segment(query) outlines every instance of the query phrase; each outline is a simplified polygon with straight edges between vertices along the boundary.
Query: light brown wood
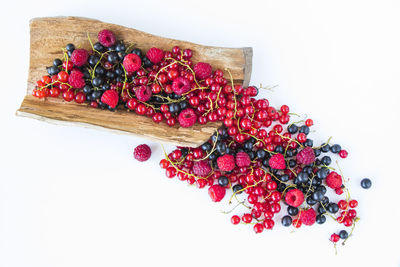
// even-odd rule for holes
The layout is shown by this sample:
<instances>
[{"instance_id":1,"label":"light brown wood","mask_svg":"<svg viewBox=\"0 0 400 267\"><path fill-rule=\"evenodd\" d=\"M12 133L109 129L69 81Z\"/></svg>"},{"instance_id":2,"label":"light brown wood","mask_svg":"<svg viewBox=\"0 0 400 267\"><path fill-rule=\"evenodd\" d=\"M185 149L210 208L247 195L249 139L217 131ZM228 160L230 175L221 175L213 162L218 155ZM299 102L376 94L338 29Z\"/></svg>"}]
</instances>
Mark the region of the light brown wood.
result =
<instances>
[{"instance_id":1,"label":"light brown wood","mask_svg":"<svg viewBox=\"0 0 400 267\"><path fill-rule=\"evenodd\" d=\"M68 43L74 43L76 46L89 49L90 46L87 35L93 40L97 40L97 32L105 28L114 32L118 38L134 44L141 49L146 50L154 46L170 51L173 46L178 45L182 48L190 48L194 51L193 62L201 61L210 63L214 68L229 69L235 82L242 83L245 87L249 84L252 62L252 48L225 48L199 45L188 42L160 37L130 28L86 18L70 17L49 17L47 18L35 18L30 21L30 63L27 94L18 110L17 115L38 119L43 121L111 130L116 132L144 136L156 140L186 146L197 146L209 139L210 135L222 124L218 123L209 123L205 125L196 125L190 128L174 127L169 127L165 123L155 124L152 119L122 110L112 112L89 108L85 105L66 102L61 99L38 99L31 96L36 81L46 74L46 66L51 65L53 59L62 57L61 49Z\"/></svg>"}]
</instances>

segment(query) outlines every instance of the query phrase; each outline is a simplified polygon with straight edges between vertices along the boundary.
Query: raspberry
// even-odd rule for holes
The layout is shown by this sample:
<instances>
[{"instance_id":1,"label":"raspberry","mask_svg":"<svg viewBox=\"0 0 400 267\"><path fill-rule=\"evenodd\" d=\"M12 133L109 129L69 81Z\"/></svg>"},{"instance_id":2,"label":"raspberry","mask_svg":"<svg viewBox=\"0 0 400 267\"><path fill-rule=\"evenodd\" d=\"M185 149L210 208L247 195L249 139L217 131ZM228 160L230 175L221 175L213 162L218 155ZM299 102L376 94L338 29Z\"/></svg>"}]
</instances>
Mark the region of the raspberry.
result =
<instances>
[{"instance_id":1,"label":"raspberry","mask_svg":"<svg viewBox=\"0 0 400 267\"><path fill-rule=\"evenodd\" d=\"M147 161L151 156L151 151L150 147L146 144L142 144L138 146L134 149L134 158L139 161L144 162L142 161Z\"/></svg>"},{"instance_id":2,"label":"raspberry","mask_svg":"<svg viewBox=\"0 0 400 267\"><path fill-rule=\"evenodd\" d=\"M291 206L296 207L300 206L304 201L304 195L302 191L298 189L291 189L286 193L285 200L287 204Z\"/></svg>"},{"instance_id":3,"label":"raspberry","mask_svg":"<svg viewBox=\"0 0 400 267\"><path fill-rule=\"evenodd\" d=\"M245 167L249 166L251 162L250 158L248 154L244 152L238 152L236 155L236 165L239 167Z\"/></svg>"},{"instance_id":4,"label":"raspberry","mask_svg":"<svg viewBox=\"0 0 400 267\"><path fill-rule=\"evenodd\" d=\"M106 47L110 47L116 43L116 39L113 33L110 31L106 29L102 29L98 34L98 39L101 44Z\"/></svg>"},{"instance_id":5,"label":"raspberry","mask_svg":"<svg viewBox=\"0 0 400 267\"><path fill-rule=\"evenodd\" d=\"M217 202L221 201L224 197L226 192L226 189L223 187L219 185L212 185L208 190L209 195L211 198L213 202Z\"/></svg>"},{"instance_id":6,"label":"raspberry","mask_svg":"<svg viewBox=\"0 0 400 267\"><path fill-rule=\"evenodd\" d=\"M119 99L119 98L118 94L116 90L107 90L102 94L101 98L101 102L102 102L108 105L112 108L114 108L117 106Z\"/></svg>"},{"instance_id":7,"label":"raspberry","mask_svg":"<svg viewBox=\"0 0 400 267\"><path fill-rule=\"evenodd\" d=\"M235 167L235 159L233 155L227 154L223 156L221 156L217 159L217 163L218 167L221 171L228 171L226 172L232 171Z\"/></svg>"},{"instance_id":8,"label":"raspberry","mask_svg":"<svg viewBox=\"0 0 400 267\"><path fill-rule=\"evenodd\" d=\"M127 72L134 72L140 69L142 61L141 60L139 56L135 54L129 54L125 56L123 61L123 65Z\"/></svg>"},{"instance_id":9,"label":"raspberry","mask_svg":"<svg viewBox=\"0 0 400 267\"><path fill-rule=\"evenodd\" d=\"M202 161L198 161L193 164L193 172L196 176L201 177L206 177L212 170L207 160L200 160Z\"/></svg>"},{"instance_id":10,"label":"raspberry","mask_svg":"<svg viewBox=\"0 0 400 267\"><path fill-rule=\"evenodd\" d=\"M189 91L190 89L190 81L187 79L183 77L179 77L175 79L174 80L172 84L172 89L177 95L181 95Z\"/></svg>"},{"instance_id":11,"label":"raspberry","mask_svg":"<svg viewBox=\"0 0 400 267\"><path fill-rule=\"evenodd\" d=\"M76 49L72 52L71 59L71 60L75 66L82 66L87 62L88 58L88 52L84 49Z\"/></svg>"},{"instance_id":12,"label":"raspberry","mask_svg":"<svg viewBox=\"0 0 400 267\"><path fill-rule=\"evenodd\" d=\"M198 62L198 63L194 65L193 69L195 73L196 78L203 80L211 76L212 72L212 67L210 64L202 62Z\"/></svg>"},{"instance_id":13,"label":"raspberry","mask_svg":"<svg viewBox=\"0 0 400 267\"><path fill-rule=\"evenodd\" d=\"M197 117L193 109L189 108L188 108L181 111L178 117L178 120L181 126L184 127L184 128L193 126L196 122L197 121Z\"/></svg>"},{"instance_id":14,"label":"raspberry","mask_svg":"<svg viewBox=\"0 0 400 267\"><path fill-rule=\"evenodd\" d=\"M77 70L72 70L70 74L69 73L68 82L73 88L82 88L85 86L85 82L83 78L84 74L81 72Z\"/></svg>"},{"instance_id":15,"label":"raspberry","mask_svg":"<svg viewBox=\"0 0 400 267\"><path fill-rule=\"evenodd\" d=\"M314 224L316 220L316 211L314 209L310 208L308 209L300 212L300 213L299 217L302 223L302 224L310 226Z\"/></svg>"},{"instance_id":16,"label":"raspberry","mask_svg":"<svg viewBox=\"0 0 400 267\"><path fill-rule=\"evenodd\" d=\"M310 147L305 147L304 149L299 152L296 156L296 159L298 163L307 165L313 163L315 160L315 155L314 150Z\"/></svg>"},{"instance_id":17,"label":"raspberry","mask_svg":"<svg viewBox=\"0 0 400 267\"><path fill-rule=\"evenodd\" d=\"M151 97L152 95L152 91L150 87L148 86L142 85L138 87L137 87L135 91L136 98L141 101L144 102L148 101Z\"/></svg>"},{"instance_id":18,"label":"raspberry","mask_svg":"<svg viewBox=\"0 0 400 267\"><path fill-rule=\"evenodd\" d=\"M146 54L147 58L154 64L156 64L160 62L164 57L164 53L163 50L160 49L155 47L151 47Z\"/></svg>"},{"instance_id":19,"label":"raspberry","mask_svg":"<svg viewBox=\"0 0 400 267\"><path fill-rule=\"evenodd\" d=\"M326 183L330 188L335 189L340 188L342 185L342 178L339 174L335 172L331 172L326 178Z\"/></svg>"},{"instance_id":20,"label":"raspberry","mask_svg":"<svg viewBox=\"0 0 400 267\"><path fill-rule=\"evenodd\" d=\"M269 164L272 169L275 169L282 170L286 168L285 160L283 155L279 153L274 155L269 159Z\"/></svg>"}]
</instances>

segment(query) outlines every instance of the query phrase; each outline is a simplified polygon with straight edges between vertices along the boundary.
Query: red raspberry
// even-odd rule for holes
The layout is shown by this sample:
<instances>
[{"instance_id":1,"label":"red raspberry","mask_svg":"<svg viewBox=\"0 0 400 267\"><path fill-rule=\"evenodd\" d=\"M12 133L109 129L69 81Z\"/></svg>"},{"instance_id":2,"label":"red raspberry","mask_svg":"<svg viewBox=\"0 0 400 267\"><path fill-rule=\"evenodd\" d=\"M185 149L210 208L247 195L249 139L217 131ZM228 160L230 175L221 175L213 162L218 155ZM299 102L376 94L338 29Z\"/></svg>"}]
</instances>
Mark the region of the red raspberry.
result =
<instances>
[{"instance_id":1,"label":"red raspberry","mask_svg":"<svg viewBox=\"0 0 400 267\"><path fill-rule=\"evenodd\" d=\"M113 33L110 31L106 29L104 29L98 33L98 39L101 44L106 47L110 47L116 43L116 39Z\"/></svg>"},{"instance_id":2,"label":"red raspberry","mask_svg":"<svg viewBox=\"0 0 400 267\"><path fill-rule=\"evenodd\" d=\"M183 77L179 77L175 79L174 80L172 84L172 89L177 95L181 95L189 91L190 89L190 81L187 79Z\"/></svg>"},{"instance_id":3,"label":"red raspberry","mask_svg":"<svg viewBox=\"0 0 400 267\"><path fill-rule=\"evenodd\" d=\"M279 153L274 155L269 159L269 164L272 169L275 169L282 170L286 168L285 160L283 155Z\"/></svg>"},{"instance_id":4,"label":"red raspberry","mask_svg":"<svg viewBox=\"0 0 400 267\"><path fill-rule=\"evenodd\" d=\"M342 185L342 178L339 174L335 172L331 172L326 178L326 183L329 187L333 189L337 189L341 187Z\"/></svg>"},{"instance_id":5,"label":"red raspberry","mask_svg":"<svg viewBox=\"0 0 400 267\"><path fill-rule=\"evenodd\" d=\"M212 170L207 160L203 160L199 161L196 161L193 165L193 172L196 176L201 177L207 177L207 176Z\"/></svg>"},{"instance_id":6,"label":"red raspberry","mask_svg":"<svg viewBox=\"0 0 400 267\"><path fill-rule=\"evenodd\" d=\"M76 49L72 52L71 59L71 60L75 66L83 66L87 61L89 56L88 53L85 49Z\"/></svg>"},{"instance_id":7,"label":"red raspberry","mask_svg":"<svg viewBox=\"0 0 400 267\"><path fill-rule=\"evenodd\" d=\"M250 158L248 154L244 152L238 152L236 155L236 165L239 167L245 167L249 166L251 162Z\"/></svg>"},{"instance_id":8,"label":"red raspberry","mask_svg":"<svg viewBox=\"0 0 400 267\"><path fill-rule=\"evenodd\" d=\"M139 161L144 162L142 161L147 161L151 156L151 151L150 147L146 144L142 144L138 146L134 149L134 158Z\"/></svg>"},{"instance_id":9,"label":"red raspberry","mask_svg":"<svg viewBox=\"0 0 400 267\"><path fill-rule=\"evenodd\" d=\"M315 155L314 150L310 147L306 147L300 151L296 156L296 159L298 163L307 165L313 163L315 160Z\"/></svg>"},{"instance_id":10,"label":"red raspberry","mask_svg":"<svg viewBox=\"0 0 400 267\"><path fill-rule=\"evenodd\" d=\"M164 57L164 53L163 50L160 49L155 47L153 47L149 49L146 55L149 60L154 64L156 64L160 62Z\"/></svg>"},{"instance_id":11,"label":"red raspberry","mask_svg":"<svg viewBox=\"0 0 400 267\"><path fill-rule=\"evenodd\" d=\"M218 167L221 171L228 171L226 172L232 171L235 167L235 159L233 155L227 154L223 156L221 156L217 159L217 163Z\"/></svg>"},{"instance_id":12,"label":"red raspberry","mask_svg":"<svg viewBox=\"0 0 400 267\"><path fill-rule=\"evenodd\" d=\"M178 117L178 120L181 126L184 127L184 128L193 126L196 122L197 121L197 117L193 109L189 108L186 109L181 111Z\"/></svg>"},{"instance_id":13,"label":"red raspberry","mask_svg":"<svg viewBox=\"0 0 400 267\"><path fill-rule=\"evenodd\" d=\"M304 201L304 195L302 191L298 189L291 189L286 193L285 200L287 204L291 206L296 207L300 206Z\"/></svg>"},{"instance_id":14,"label":"red raspberry","mask_svg":"<svg viewBox=\"0 0 400 267\"><path fill-rule=\"evenodd\" d=\"M127 72L134 72L140 69L142 62L139 56L135 54L129 54L125 56L123 61L123 65Z\"/></svg>"},{"instance_id":15,"label":"red raspberry","mask_svg":"<svg viewBox=\"0 0 400 267\"><path fill-rule=\"evenodd\" d=\"M310 208L308 209L300 212L300 213L299 217L302 223L302 224L310 226L314 224L316 220L316 211L314 209Z\"/></svg>"},{"instance_id":16,"label":"red raspberry","mask_svg":"<svg viewBox=\"0 0 400 267\"><path fill-rule=\"evenodd\" d=\"M208 190L209 195L211 198L213 202L217 202L221 201L224 197L226 192L226 189L223 187L219 185L212 185Z\"/></svg>"},{"instance_id":17,"label":"red raspberry","mask_svg":"<svg viewBox=\"0 0 400 267\"><path fill-rule=\"evenodd\" d=\"M70 74L69 73L68 82L73 88L82 88L85 86L85 82L83 78L84 74L81 72L77 70L72 70Z\"/></svg>"},{"instance_id":18,"label":"red raspberry","mask_svg":"<svg viewBox=\"0 0 400 267\"><path fill-rule=\"evenodd\" d=\"M198 62L198 63L194 65L193 69L195 73L196 78L203 80L211 76L212 72L212 67L210 64L202 62Z\"/></svg>"},{"instance_id":19,"label":"red raspberry","mask_svg":"<svg viewBox=\"0 0 400 267\"><path fill-rule=\"evenodd\" d=\"M114 108L117 106L119 99L119 98L118 94L116 90L107 90L102 94L101 98L101 102L102 102L108 105L112 108Z\"/></svg>"},{"instance_id":20,"label":"red raspberry","mask_svg":"<svg viewBox=\"0 0 400 267\"><path fill-rule=\"evenodd\" d=\"M137 87L135 91L136 98L141 101L144 102L148 101L151 97L152 95L152 91L150 87L148 86L142 85L138 87Z\"/></svg>"}]
</instances>

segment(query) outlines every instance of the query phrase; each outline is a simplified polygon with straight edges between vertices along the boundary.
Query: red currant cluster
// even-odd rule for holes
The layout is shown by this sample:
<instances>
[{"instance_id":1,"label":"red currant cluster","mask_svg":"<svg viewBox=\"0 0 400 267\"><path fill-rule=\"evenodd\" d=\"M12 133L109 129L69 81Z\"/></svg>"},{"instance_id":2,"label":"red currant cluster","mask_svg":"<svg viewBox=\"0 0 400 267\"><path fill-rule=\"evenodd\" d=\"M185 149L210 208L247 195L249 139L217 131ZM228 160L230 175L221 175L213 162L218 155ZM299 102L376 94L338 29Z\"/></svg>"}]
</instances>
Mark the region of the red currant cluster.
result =
<instances>
[{"instance_id":1,"label":"red currant cluster","mask_svg":"<svg viewBox=\"0 0 400 267\"><path fill-rule=\"evenodd\" d=\"M32 95L41 98L62 96L65 101L74 101L80 104L86 102L92 107L114 111L119 105L138 114L152 117L154 122L159 123L164 120L169 126L174 126L177 122L182 127L190 127L196 123L203 124L210 122L221 121L232 116L233 109L238 115L251 112L251 107L245 110L237 106L238 95L244 95L242 102L249 101L251 96L256 96L259 90L255 87L249 87L245 89L240 86L232 87L224 76L223 71L218 69L213 71L211 65L203 62L193 63L191 59L193 54L192 50L188 49L183 50L177 46L173 47L171 51L166 51L153 47L144 54L142 50L127 45L121 40L117 40L111 31L103 30L98 35L99 42L92 45L92 50L78 49L72 44L68 44L64 49L64 60L55 59L52 66L47 68L48 74L38 81ZM284 116L281 120L288 120L288 116ZM254 116L263 116L267 116L263 113Z\"/></svg>"},{"instance_id":2,"label":"red currant cluster","mask_svg":"<svg viewBox=\"0 0 400 267\"><path fill-rule=\"evenodd\" d=\"M338 158L346 158L349 154L338 144L331 145L329 141L315 147L313 140L308 138L313 121L309 119L289 124L290 118L289 108L286 104L277 109L270 106L268 99L256 99L252 86L245 89L238 85L225 85L221 92L220 98L229 100L219 106L225 111L219 115L224 116L224 125L204 144L196 148L178 147L166 156L160 163L161 168L165 169L168 179L177 176L179 180L194 184L199 188L208 187L210 198L217 203L225 197L227 191L230 191L229 204L235 201L236 207L242 206L248 211L231 217L232 224L251 224L256 233L260 233L267 229L273 229L277 219L286 227L291 226L298 228L304 225L323 224L328 216L347 227L353 226L359 219L354 209L358 204L356 200L350 200L350 194L344 184L346 181L340 171L331 166L332 158L324 153L336 154ZM346 199L337 202L329 199L328 194L341 195L346 191ZM344 229L341 236L347 239L349 235ZM332 191L327 194L328 188ZM285 205L286 212L282 209Z\"/></svg>"}]
</instances>

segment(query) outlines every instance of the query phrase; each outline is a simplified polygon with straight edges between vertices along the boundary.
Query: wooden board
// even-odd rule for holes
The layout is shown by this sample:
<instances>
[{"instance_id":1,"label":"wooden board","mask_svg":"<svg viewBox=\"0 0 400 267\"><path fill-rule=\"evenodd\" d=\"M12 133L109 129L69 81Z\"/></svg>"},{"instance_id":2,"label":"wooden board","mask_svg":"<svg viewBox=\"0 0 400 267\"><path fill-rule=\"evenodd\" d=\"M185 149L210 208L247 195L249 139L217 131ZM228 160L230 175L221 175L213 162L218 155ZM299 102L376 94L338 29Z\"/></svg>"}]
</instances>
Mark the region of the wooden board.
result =
<instances>
[{"instance_id":1,"label":"wooden board","mask_svg":"<svg viewBox=\"0 0 400 267\"><path fill-rule=\"evenodd\" d=\"M111 111L90 108L86 105L66 102L61 99L40 99L33 97L31 93L37 80L46 73L46 66L50 66L54 58L62 58L61 48L68 43L73 43L78 47L89 49L90 46L87 35L93 40L97 40L97 33L105 28L114 32L118 39L122 39L129 43L133 43L145 51L154 46L170 51L174 45L179 45L182 49L189 48L194 52L193 63L201 61L210 63L214 68L229 69L236 83L242 83L245 87L249 84L252 62L252 48L228 48L205 46L183 41L160 37L130 28L86 18L70 17L48 17L46 18L35 18L30 21L30 62L27 93L20 107L15 114L23 116L60 124L74 125L113 131L121 133L143 136L158 141L185 146L197 146L205 142L222 123L208 123L204 125L197 124L190 128L170 127L164 123L156 124L150 118L123 110Z\"/></svg>"}]
</instances>

